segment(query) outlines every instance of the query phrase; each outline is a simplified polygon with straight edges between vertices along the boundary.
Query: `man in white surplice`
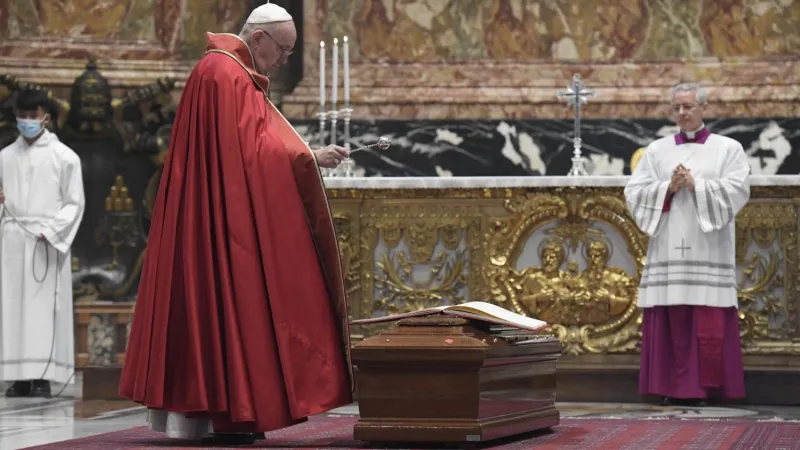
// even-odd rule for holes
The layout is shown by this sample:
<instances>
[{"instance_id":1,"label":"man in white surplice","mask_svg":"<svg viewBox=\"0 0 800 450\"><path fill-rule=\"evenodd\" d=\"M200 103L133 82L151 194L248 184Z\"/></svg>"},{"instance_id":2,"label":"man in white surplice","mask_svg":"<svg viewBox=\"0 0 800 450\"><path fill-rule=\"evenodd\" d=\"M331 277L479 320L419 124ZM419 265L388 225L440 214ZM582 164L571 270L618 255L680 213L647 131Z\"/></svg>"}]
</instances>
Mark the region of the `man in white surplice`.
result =
<instances>
[{"instance_id":1,"label":"man in white surplice","mask_svg":"<svg viewBox=\"0 0 800 450\"><path fill-rule=\"evenodd\" d=\"M642 342L639 394L661 396L665 404L685 401L703 405L710 399L743 398L745 394L737 310L738 306L735 261L735 217L748 201L750 168L741 144L733 139L709 132L702 121L707 105L705 89L695 83L675 86L672 95L672 108L681 131L675 135L662 138L649 145L624 192L628 207L637 224L651 238L639 288L638 305L643 309Z\"/></svg>"},{"instance_id":2,"label":"man in white surplice","mask_svg":"<svg viewBox=\"0 0 800 450\"><path fill-rule=\"evenodd\" d=\"M17 125L21 135L15 142L0 151L0 272L0 374L1 380L14 382L6 392L6 396L50 396L50 382L71 383L74 370L73 310L70 248L84 213L84 196L80 158L44 126L49 119L47 94L41 91L27 90L19 93L16 105Z\"/></svg>"}]
</instances>

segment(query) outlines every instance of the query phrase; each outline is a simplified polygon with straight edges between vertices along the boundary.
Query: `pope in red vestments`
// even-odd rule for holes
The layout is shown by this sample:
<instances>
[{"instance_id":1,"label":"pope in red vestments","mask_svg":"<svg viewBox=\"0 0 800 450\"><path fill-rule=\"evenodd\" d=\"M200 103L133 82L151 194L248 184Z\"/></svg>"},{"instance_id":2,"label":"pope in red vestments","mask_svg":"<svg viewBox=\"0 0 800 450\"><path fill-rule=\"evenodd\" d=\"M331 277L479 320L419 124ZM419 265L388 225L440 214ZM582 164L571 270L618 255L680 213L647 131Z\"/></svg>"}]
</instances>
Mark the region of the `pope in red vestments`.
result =
<instances>
[{"instance_id":1,"label":"pope in red vestments","mask_svg":"<svg viewBox=\"0 0 800 450\"><path fill-rule=\"evenodd\" d=\"M249 21L240 35L208 34L208 51L189 77L179 104L154 212L119 392L124 397L148 406L150 426L173 437L198 438L211 433L261 433L298 423L311 416L352 402L347 309L336 237L318 165L335 168L347 151L335 146L311 151L267 97L269 80L263 74L286 60L294 43L294 23L285 20Z\"/></svg>"}]
</instances>

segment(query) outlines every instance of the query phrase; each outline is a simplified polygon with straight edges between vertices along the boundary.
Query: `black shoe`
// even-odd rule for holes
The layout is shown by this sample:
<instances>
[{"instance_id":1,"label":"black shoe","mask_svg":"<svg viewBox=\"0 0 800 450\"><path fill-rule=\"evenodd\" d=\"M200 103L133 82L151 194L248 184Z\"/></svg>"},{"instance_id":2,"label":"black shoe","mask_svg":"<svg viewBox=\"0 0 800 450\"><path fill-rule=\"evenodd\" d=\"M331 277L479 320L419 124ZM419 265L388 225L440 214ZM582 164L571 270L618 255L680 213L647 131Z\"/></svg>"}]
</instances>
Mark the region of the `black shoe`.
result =
<instances>
[{"instance_id":1,"label":"black shoe","mask_svg":"<svg viewBox=\"0 0 800 450\"><path fill-rule=\"evenodd\" d=\"M263 433L253 433L252 436L255 440L265 440L266 438L265 433L261 432Z\"/></svg>"},{"instance_id":2,"label":"black shoe","mask_svg":"<svg viewBox=\"0 0 800 450\"><path fill-rule=\"evenodd\" d=\"M710 406L708 400L704 399L699 399L695 402L695 406L698 407L706 407Z\"/></svg>"},{"instance_id":3,"label":"black shoe","mask_svg":"<svg viewBox=\"0 0 800 450\"><path fill-rule=\"evenodd\" d=\"M32 383L28 381L15 381L10 388L6 389L5 396L10 398L17 397L27 397L31 396Z\"/></svg>"},{"instance_id":4,"label":"black shoe","mask_svg":"<svg viewBox=\"0 0 800 450\"><path fill-rule=\"evenodd\" d=\"M51 398L51 388L50 384L48 380L33 380L31 383L30 397L34 397Z\"/></svg>"},{"instance_id":5,"label":"black shoe","mask_svg":"<svg viewBox=\"0 0 800 450\"><path fill-rule=\"evenodd\" d=\"M211 435L201 440L204 445L224 447L239 446L248 446L254 444L256 440L251 433L214 433Z\"/></svg>"},{"instance_id":6,"label":"black shoe","mask_svg":"<svg viewBox=\"0 0 800 450\"><path fill-rule=\"evenodd\" d=\"M662 401L661 402L661 406L672 406L673 404L673 400L668 397L663 397Z\"/></svg>"}]
</instances>

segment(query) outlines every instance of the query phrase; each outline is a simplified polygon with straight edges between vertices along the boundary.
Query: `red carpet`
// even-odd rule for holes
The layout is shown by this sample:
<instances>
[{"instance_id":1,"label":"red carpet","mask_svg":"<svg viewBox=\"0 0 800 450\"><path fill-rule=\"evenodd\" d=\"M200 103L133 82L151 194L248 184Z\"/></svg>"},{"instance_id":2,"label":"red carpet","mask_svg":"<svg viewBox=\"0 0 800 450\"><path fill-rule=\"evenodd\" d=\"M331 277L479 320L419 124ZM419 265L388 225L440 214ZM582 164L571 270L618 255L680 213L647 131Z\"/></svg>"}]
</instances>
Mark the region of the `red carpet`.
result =
<instances>
[{"instance_id":1,"label":"red carpet","mask_svg":"<svg viewBox=\"0 0 800 450\"><path fill-rule=\"evenodd\" d=\"M550 432L519 437L515 440L492 443L482 448L511 450L550 449L568 450L625 449L636 450L721 449L800 450L800 423L739 421L574 419L562 419L562 424ZM266 441L261 441L249 448L317 448L358 449L381 448L353 440L351 430L357 418L350 416L321 416L312 418L309 422L268 434ZM79 449L84 450L123 450L147 448L174 449L198 448L197 443L165 439L161 434L150 432L144 426L127 430L29 448L51 450Z\"/></svg>"}]
</instances>

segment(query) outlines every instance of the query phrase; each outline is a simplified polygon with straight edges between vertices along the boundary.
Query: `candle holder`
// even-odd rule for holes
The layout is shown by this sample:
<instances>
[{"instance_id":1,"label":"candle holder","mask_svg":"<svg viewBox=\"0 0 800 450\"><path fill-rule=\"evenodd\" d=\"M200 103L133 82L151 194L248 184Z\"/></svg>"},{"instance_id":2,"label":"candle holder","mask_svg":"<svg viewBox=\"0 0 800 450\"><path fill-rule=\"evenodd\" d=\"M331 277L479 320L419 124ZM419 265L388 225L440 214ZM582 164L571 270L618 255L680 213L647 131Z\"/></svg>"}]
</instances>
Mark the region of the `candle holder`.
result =
<instances>
[{"instance_id":1,"label":"candle holder","mask_svg":"<svg viewBox=\"0 0 800 450\"><path fill-rule=\"evenodd\" d=\"M351 155L356 152L363 151L374 148L382 150L387 150L391 145L391 138L387 136L382 136L374 143L356 148L351 150L350 123L353 109L347 107L340 110L317 114L321 121L320 130L320 142L324 144L324 131L326 127L325 118L330 116L332 124L331 126L332 130L331 145L337 145L335 129L337 119L341 113L344 123L343 147L349 150ZM354 177L355 163L351 158L345 158L336 169L331 169L321 168L322 177Z\"/></svg>"},{"instance_id":2,"label":"candle holder","mask_svg":"<svg viewBox=\"0 0 800 450\"><path fill-rule=\"evenodd\" d=\"M120 265L119 256L121 246L135 247L139 241L140 237L138 224L136 220L137 215L122 176L117 176L115 185L110 188L110 194L105 200L105 213L94 233L97 245L109 245L112 250L112 259L107 268L114 270Z\"/></svg>"},{"instance_id":3,"label":"candle holder","mask_svg":"<svg viewBox=\"0 0 800 450\"><path fill-rule=\"evenodd\" d=\"M344 139L343 146L349 151L351 147L350 138L350 126L351 118L353 110L347 104L344 109L340 110L343 118L344 124Z\"/></svg>"},{"instance_id":4,"label":"candle holder","mask_svg":"<svg viewBox=\"0 0 800 450\"><path fill-rule=\"evenodd\" d=\"M344 128L343 145L348 151L351 149L350 134L350 123L353 110L347 105L344 106L346 107L339 111L343 116ZM349 157L342 161L337 170L339 176L346 177L353 177L353 173L355 168L355 162Z\"/></svg>"},{"instance_id":5,"label":"candle holder","mask_svg":"<svg viewBox=\"0 0 800 450\"><path fill-rule=\"evenodd\" d=\"M320 139L321 147L325 147L324 140L324 131L327 127L326 122L330 118L330 128L331 132L330 145L338 145L338 137L337 130L339 117L342 117L344 124L344 133L342 146L349 150L351 148L350 137L350 123L353 110L347 106L339 110L332 110L325 112L321 112L317 114L320 120ZM352 177L355 166L355 164L351 159L347 158L335 169L327 169L323 168L321 171L323 176L340 177Z\"/></svg>"},{"instance_id":6,"label":"candle holder","mask_svg":"<svg viewBox=\"0 0 800 450\"><path fill-rule=\"evenodd\" d=\"M341 177L354 177L355 162L350 158L345 158L340 164L334 171L334 176Z\"/></svg>"},{"instance_id":7,"label":"candle holder","mask_svg":"<svg viewBox=\"0 0 800 450\"><path fill-rule=\"evenodd\" d=\"M325 144L324 134L328 113L321 109L317 114L317 118L319 119L319 133L318 137L319 141L319 146L324 148Z\"/></svg>"},{"instance_id":8,"label":"candle holder","mask_svg":"<svg viewBox=\"0 0 800 450\"><path fill-rule=\"evenodd\" d=\"M331 134L330 145L336 145L337 139L336 140L337 134L337 124L339 111L335 110L328 111L331 123Z\"/></svg>"}]
</instances>

